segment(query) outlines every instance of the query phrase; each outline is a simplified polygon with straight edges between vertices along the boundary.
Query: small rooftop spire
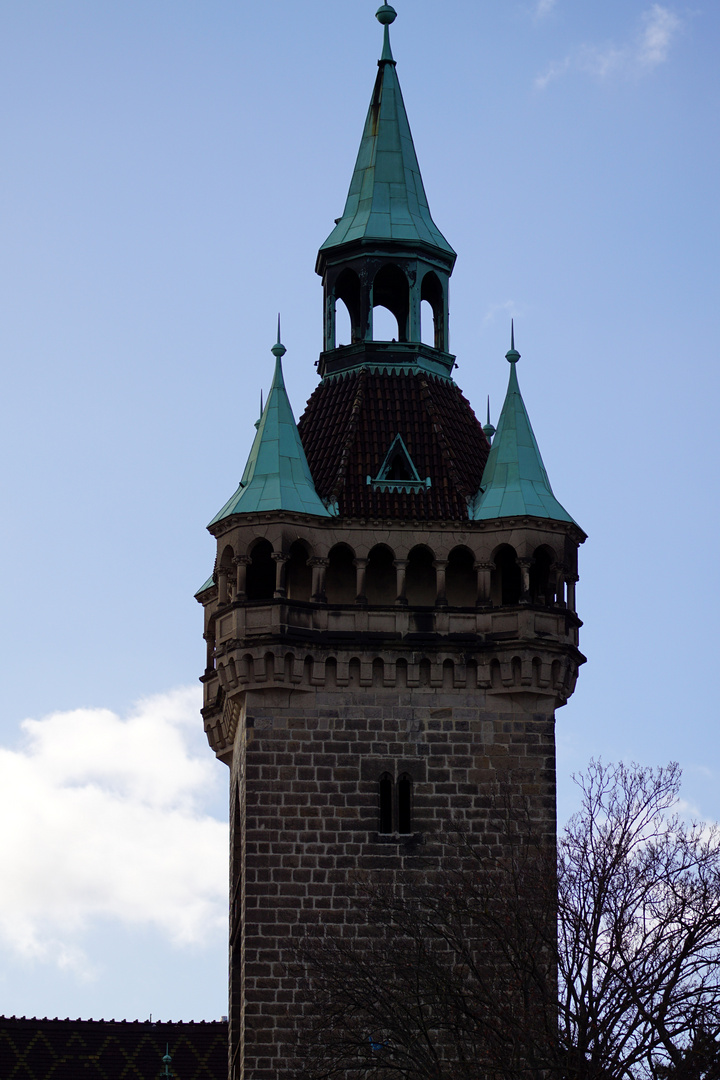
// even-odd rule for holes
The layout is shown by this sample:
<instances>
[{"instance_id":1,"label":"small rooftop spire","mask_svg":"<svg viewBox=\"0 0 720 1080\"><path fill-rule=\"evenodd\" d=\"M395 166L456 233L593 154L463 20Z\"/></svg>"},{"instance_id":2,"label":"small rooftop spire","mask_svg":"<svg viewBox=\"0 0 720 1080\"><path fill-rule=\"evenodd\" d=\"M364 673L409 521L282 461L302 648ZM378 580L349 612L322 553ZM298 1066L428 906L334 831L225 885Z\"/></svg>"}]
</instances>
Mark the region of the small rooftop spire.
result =
<instances>
[{"instance_id":1,"label":"small rooftop spire","mask_svg":"<svg viewBox=\"0 0 720 1080\"><path fill-rule=\"evenodd\" d=\"M278 318L277 341L275 345L273 345L271 351L279 361L284 356L287 351L281 342L281 323L280 314L278 314Z\"/></svg>"},{"instance_id":2,"label":"small rooftop spire","mask_svg":"<svg viewBox=\"0 0 720 1080\"><path fill-rule=\"evenodd\" d=\"M397 17L397 13L393 7L385 2L376 13L376 17L384 28L384 36L383 51L381 57L380 63L394 63L394 59L391 50L389 34L389 26L394 22Z\"/></svg>"},{"instance_id":3,"label":"small rooftop spire","mask_svg":"<svg viewBox=\"0 0 720 1080\"><path fill-rule=\"evenodd\" d=\"M281 341L280 318L278 316L278 339L271 350L276 359L274 374L269 394L256 428L256 435L237 491L212 520L211 526L235 513L254 513L270 510L288 510L320 517L330 517L331 513L318 496L286 391L281 362L286 350Z\"/></svg>"},{"instance_id":4,"label":"small rooftop spire","mask_svg":"<svg viewBox=\"0 0 720 1080\"><path fill-rule=\"evenodd\" d=\"M516 366L521 354L514 347L514 324L511 329L511 348L505 356L511 365L507 394L483 474L480 488L470 509L471 521L523 516L542 518L558 521L572 522L572 518L554 496L519 388Z\"/></svg>"},{"instance_id":5,"label":"small rooftop spire","mask_svg":"<svg viewBox=\"0 0 720 1080\"><path fill-rule=\"evenodd\" d=\"M170 1070L172 1059L169 1053L169 1044L166 1044L166 1052L162 1059L164 1067L163 1073L161 1075L163 1079L173 1077L174 1075Z\"/></svg>"},{"instance_id":6,"label":"small rooftop spire","mask_svg":"<svg viewBox=\"0 0 720 1080\"><path fill-rule=\"evenodd\" d=\"M491 424L490 417L490 398L488 394L487 403L487 419L486 424L482 427L483 432L489 441L496 434L496 428Z\"/></svg>"},{"instance_id":7,"label":"small rooftop spire","mask_svg":"<svg viewBox=\"0 0 720 1080\"><path fill-rule=\"evenodd\" d=\"M521 358L521 354L515 349L514 334L514 319L511 319L511 348L506 354L506 358L510 363L515 364Z\"/></svg>"}]
</instances>

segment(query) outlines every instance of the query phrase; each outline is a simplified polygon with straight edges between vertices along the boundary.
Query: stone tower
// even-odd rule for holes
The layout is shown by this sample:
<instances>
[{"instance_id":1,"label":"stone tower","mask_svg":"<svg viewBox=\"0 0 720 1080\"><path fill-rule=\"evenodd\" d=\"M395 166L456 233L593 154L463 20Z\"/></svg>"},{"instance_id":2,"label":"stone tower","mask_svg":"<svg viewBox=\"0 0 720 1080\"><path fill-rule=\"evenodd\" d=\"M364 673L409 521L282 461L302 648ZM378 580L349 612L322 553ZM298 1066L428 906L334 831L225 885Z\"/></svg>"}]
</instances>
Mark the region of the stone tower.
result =
<instances>
[{"instance_id":1,"label":"stone tower","mask_svg":"<svg viewBox=\"0 0 720 1080\"><path fill-rule=\"evenodd\" d=\"M477 843L503 843L501 790L512 790L527 799L534 819L553 843L555 830L554 713L572 694L580 663L575 595L578 546L586 536L554 497L520 393L514 339L509 352L510 380L497 431L481 426L453 378L455 357L449 352L448 289L455 256L429 211L389 41L395 10L384 4L376 15L384 27L383 51L345 209L317 256L324 297L324 342L318 365L320 380L296 426L283 379L279 333L274 376L239 488L208 526L218 545L214 574L196 595L205 612L204 724L211 747L231 768L230 1080L292 1077L293 1033L303 997L287 966L307 926L319 920L361 937L364 929L352 903L355 870L401 872L443 858L442 835L459 817ZM372 313L386 307L398 325L392 340L375 340ZM335 339L338 304L348 309L350 342ZM432 345L421 342L422 308L433 322Z\"/></svg>"}]
</instances>

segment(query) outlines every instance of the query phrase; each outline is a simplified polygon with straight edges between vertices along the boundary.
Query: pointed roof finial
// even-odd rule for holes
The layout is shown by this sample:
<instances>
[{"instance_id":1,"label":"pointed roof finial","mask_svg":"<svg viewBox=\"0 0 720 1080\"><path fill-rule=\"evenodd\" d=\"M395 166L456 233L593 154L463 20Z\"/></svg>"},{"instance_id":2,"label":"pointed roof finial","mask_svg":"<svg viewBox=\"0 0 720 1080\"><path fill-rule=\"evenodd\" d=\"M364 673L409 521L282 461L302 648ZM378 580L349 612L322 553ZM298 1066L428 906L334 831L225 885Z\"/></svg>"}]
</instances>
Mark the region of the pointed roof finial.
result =
<instances>
[{"instance_id":1,"label":"pointed roof finial","mask_svg":"<svg viewBox=\"0 0 720 1080\"><path fill-rule=\"evenodd\" d=\"M273 345L271 350L274 356L279 360L284 356L287 351L281 341L281 331L280 314L278 314L278 322L277 341L275 345Z\"/></svg>"},{"instance_id":2,"label":"pointed roof finial","mask_svg":"<svg viewBox=\"0 0 720 1080\"><path fill-rule=\"evenodd\" d=\"M261 388L260 395L260 409L259 416L254 425L257 430L262 420L262 416L264 411L263 392Z\"/></svg>"},{"instance_id":3,"label":"pointed roof finial","mask_svg":"<svg viewBox=\"0 0 720 1080\"><path fill-rule=\"evenodd\" d=\"M487 423L482 427L483 432L490 441L496 432L496 428L491 424L490 417L490 398L488 394L487 403Z\"/></svg>"},{"instance_id":4,"label":"pointed roof finial","mask_svg":"<svg viewBox=\"0 0 720 1080\"><path fill-rule=\"evenodd\" d=\"M376 13L376 17L384 28L384 39L383 50L380 63L395 63L391 49L389 35L389 26L394 22L397 17L397 13L393 7L385 2Z\"/></svg>"},{"instance_id":5,"label":"pointed roof finial","mask_svg":"<svg viewBox=\"0 0 720 1080\"><path fill-rule=\"evenodd\" d=\"M169 1044L166 1044L166 1050L165 1054L162 1059L164 1066L164 1070L162 1074L163 1080L166 1077L172 1077L174 1074L170 1071L170 1067L172 1060L171 1056L169 1053Z\"/></svg>"},{"instance_id":6,"label":"pointed roof finial","mask_svg":"<svg viewBox=\"0 0 720 1080\"><path fill-rule=\"evenodd\" d=\"M511 348L506 354L506 359L513 364L517 363L521 356L515 347L514 336L514 319L511 319Z\"/></svg>"}]
</instances>

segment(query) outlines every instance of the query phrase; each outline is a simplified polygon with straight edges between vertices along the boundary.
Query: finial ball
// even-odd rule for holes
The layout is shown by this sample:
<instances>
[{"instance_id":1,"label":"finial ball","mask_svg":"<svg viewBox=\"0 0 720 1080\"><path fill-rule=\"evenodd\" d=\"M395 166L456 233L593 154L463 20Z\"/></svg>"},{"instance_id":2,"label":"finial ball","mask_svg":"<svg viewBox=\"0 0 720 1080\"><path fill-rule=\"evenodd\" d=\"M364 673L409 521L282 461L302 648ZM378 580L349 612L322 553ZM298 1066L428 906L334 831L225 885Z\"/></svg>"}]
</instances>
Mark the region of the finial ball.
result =
<instances>
[{"instance_id":1,"label":"finial ball","mask_svg":"<svg viewBox=\"0 0 720 1080\"><path fill-rule=\"evenodd\" d=\"M397 17L397 13L393 7L388 4L383 4L376 13L376 17L381 24L385 26L393 23Z\"/></svg>"},{"instance_id":2,"label":"finial ball","mask_svg":"<svg viewBox=\"0 0 720 1080\"><path fill-rule=\"evenodd\" d=\"M282 358L285 354L287 349L279 342L273 345L271 350L274 356L278 358Z\"/></svg>"}]
</instances>

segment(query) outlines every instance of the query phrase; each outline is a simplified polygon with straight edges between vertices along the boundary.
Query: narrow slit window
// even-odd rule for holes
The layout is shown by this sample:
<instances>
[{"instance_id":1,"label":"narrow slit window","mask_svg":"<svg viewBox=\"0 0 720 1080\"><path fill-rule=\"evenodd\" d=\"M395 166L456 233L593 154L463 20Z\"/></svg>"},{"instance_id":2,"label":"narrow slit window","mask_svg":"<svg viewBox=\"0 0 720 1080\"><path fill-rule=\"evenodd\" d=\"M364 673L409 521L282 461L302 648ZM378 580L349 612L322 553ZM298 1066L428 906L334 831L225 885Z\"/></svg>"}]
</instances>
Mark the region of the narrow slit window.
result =
<instances>
[{"instance_id":1,"label":"narrow slit window","mask_svg":"<svg viewBox=\"0 0 720 1080\"><path fill-rule=\"evenodd\" d=\"M410 834L412 831L412 778L406 773L399 777L397 788L398 794L398 832L401 834Z\"/></svg>"},{"instance_id":2,"label":"narrow slit window","mask_svg":"<svg viewBox=\"0 0 720 1080\"><path fill-rule=\"evenodd\" d=\"M393 779L387 772L380 777L379 784L379 832L389 834L393 832Z\"/></svg>"}]
</instances>

